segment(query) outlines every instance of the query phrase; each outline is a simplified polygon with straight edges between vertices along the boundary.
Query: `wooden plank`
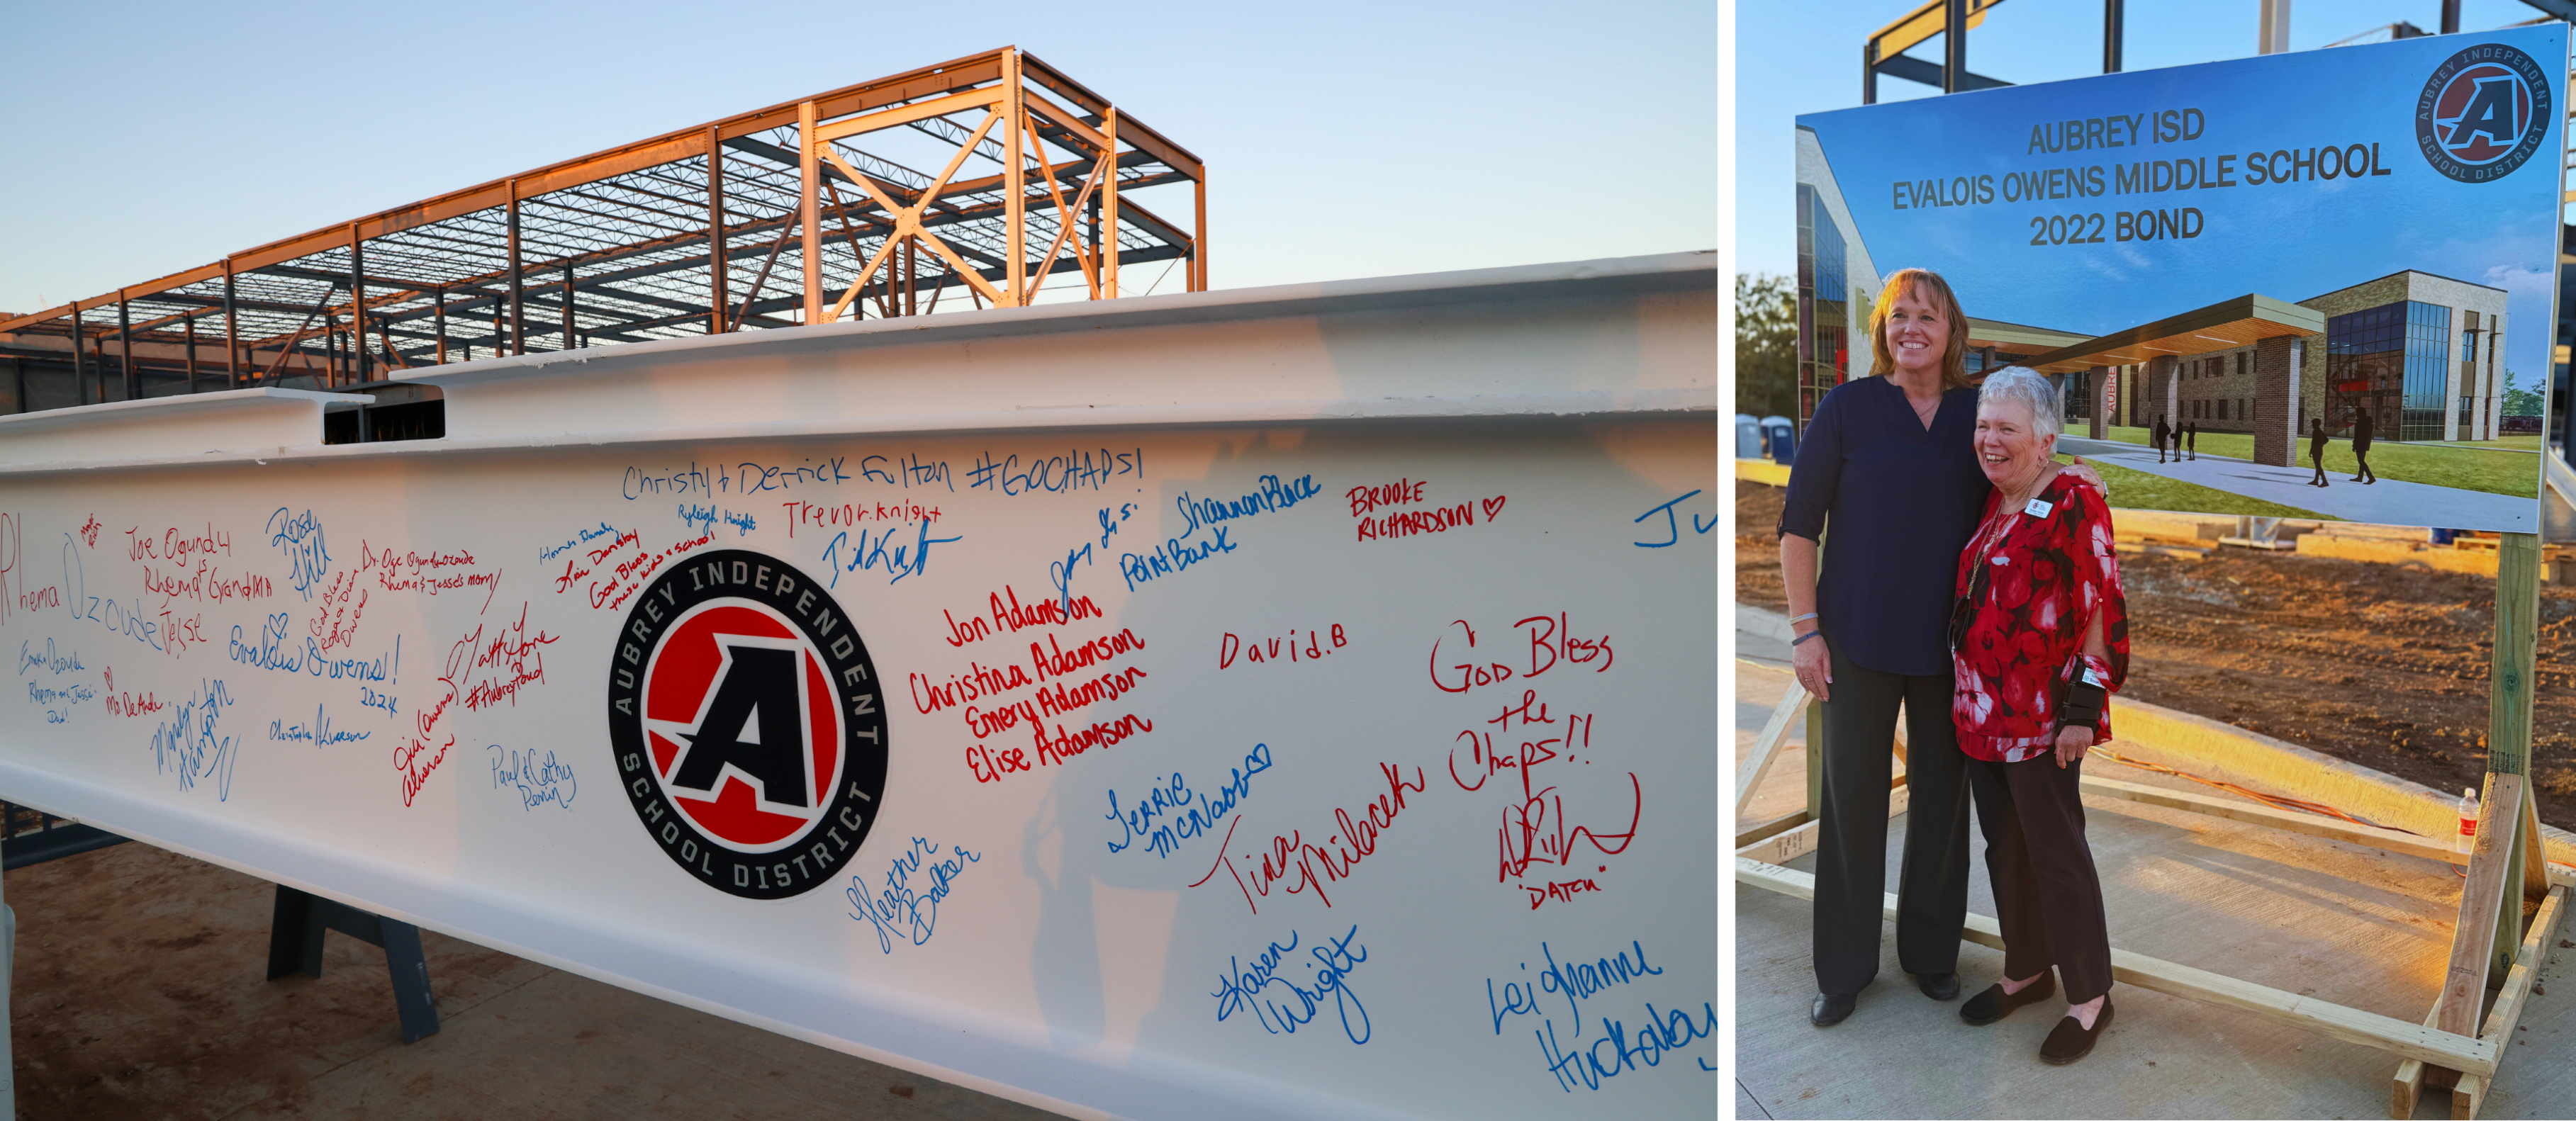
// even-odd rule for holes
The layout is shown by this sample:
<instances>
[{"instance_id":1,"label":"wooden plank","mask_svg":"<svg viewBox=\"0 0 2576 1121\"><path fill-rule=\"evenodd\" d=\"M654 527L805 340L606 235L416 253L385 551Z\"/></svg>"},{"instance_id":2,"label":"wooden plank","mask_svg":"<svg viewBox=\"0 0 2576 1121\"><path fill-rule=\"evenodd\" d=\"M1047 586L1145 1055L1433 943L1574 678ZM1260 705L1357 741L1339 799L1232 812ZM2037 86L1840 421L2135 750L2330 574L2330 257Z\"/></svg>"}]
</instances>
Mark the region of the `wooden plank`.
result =
<instances>
[{"instance_id":1,"label":"wooden plank","mask_svg":"<svg viewBox=\"0 0 2576 1121\"><path fill-rule=\"evenodd\" d=\"M2537 812L2537 790L2527 790L2523 817L2526 841L2524 845L2523 891L2526 898L2546 900L2551 889L2543 837Z\"/></svg>"},{"instance_id":2,"label":"wooden plank","mask_svg":"<svg viewBox=\"0 0 2576 1121\"><path fill-rule=\"evenodd\" d=\"M1737 847L1736 854L1739 858L1750 858L1774 864L1783 864L1815 850L1820 838L1821 821L1808 821L1793 829ZM1899 777L1899 783L1890 792L1890 818L1902 815L1910 808L1910 792ZM1792 816L1805 817L1804 813Z\"/></svg>"},{"instance_id":3,"label":"wooden plank","mask_svg":"<svg viewBox=\"0 0 2576 1121\"><path fill-rule=\"evenodd\" d=\"M2512 855L2511 842L2515 829L2481 828L2468 867L2436 1024L2443 1032L2466 1035L2475 1028L2490 974L2490 950L2499 922L2505 878ZM2483 805L2487 822L2514 822L2521 812L2521 776L2489 772Z\"/></svg>"},{"instance_id":4,"label":"wooden plank","mask_svg":"<svg viewBox=\"0 0 2576 1121\"><path fill-rule=\"evenodd\" d=\"M2280 810L2257 804L2088 776L2082 780L2081 789L2085 794L2198 813L2330 839L2366 845L2388 852L2457 864L2460 852L2441 841L2398 830L2376 828L2305 813Z\"/></svg>"},{"instance_id":5,"label":"wooden plank","mask_svg":"<svg viewBox=\"0 0 2576 1121\"><path fill-rule=\"evenodd\" d=\"M2409 1121L2412 1117L2426 1081L2427 1066L2422 1060L2409 1058L2401 1061L2393 1079L2390 1117L2395 1121ZM2438 1002L2426 1015L2424 1025L2428 1028L2434 1027L2439 1015Z\"/></svg>"},{"instance_id":6,"label":"wooden plank","mask_svg":"<svg viewBox=\"0 0 2576 1121\"><path fill-rule=\"evenodd\" d=\"M1825 735L1825 711L1822 705L1811 704L1806 707L1806 743L1809 749L1804 752L1805 765L1806 809L1811 816L1821 817L1823 798L1823 766Z\"/></svg>"},{"instance_id":7,"label":"wooden plank","mask_svg":"<svg viewBox=\"0 0 2576 1121\"><path fill-rule=\"evenodd\" d=\"M2537 971L2556 936L2566 912L2569 894L2566 888L2554 888L2547 895L2526 936L2519 942L2513 963L2487 1017L2480 1038L2502 1049L2511 1046L2511 1038L2537 979ZM2474 1118L2488 1090L2491 1077L2470 1073L2460 1075L2453 1090L2453 1118Z\"/></svg>"},{"instance_id":8,"label":"wooden plank","mask_svg":"<svg viewBox=\"0 0 2576 1121\"><path fill-rule=\"evenodd\" d=\"M2495 1043L2334 1004L2115 948L2111 951L2116 981L2192 1000L2233 1008L2334 1039L2374 1047L2431 1064L2472 1073L2493 1074L2499 1049ZM1813 899L1813 875L1741 857L1736 860L1736 882L1804 899ZM1965 917L1963 939L2000 949L2003 941L1996 919L1971 913ZM1892 921L1896 911L1896 896L1886 895L1883 913Z\"/></svg>"},{"instance_id":9,"label":"wooden plank","mask_svg":"<svg viewBox=\"0 0 2576 1121\"><path fill-rule=\"evenodd\" d=\"M1735 837L1734 846L1739 849L1759 842L1807 823L1812 820L1804 811L1800 810L1770 820L1739 832Z\"/></svg>"},{"instance_id":10,"label":"wooden plank","mask_svg":"<svg viewBox=\"0 0 2576 1121\"><path fill-rule=\"evenodd\" d=\"M1790 721L1806 707L1809 695L1800 683L1793 680L1787 685L1787 689L1749 751L1739 763L1735 812L1740 816L1753 797L1777 756L1779 747L1785 740Z\"/></svg>"}]
</instances>

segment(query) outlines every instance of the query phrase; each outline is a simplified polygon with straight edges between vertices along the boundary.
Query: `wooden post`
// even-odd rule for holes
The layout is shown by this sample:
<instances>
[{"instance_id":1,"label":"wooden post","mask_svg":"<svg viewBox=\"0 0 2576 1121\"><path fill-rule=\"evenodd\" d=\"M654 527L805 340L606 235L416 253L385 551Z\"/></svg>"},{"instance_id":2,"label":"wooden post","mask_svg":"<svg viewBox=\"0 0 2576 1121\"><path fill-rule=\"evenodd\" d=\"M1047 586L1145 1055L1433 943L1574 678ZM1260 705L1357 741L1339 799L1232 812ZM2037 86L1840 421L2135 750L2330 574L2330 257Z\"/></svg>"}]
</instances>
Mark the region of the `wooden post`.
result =
<instances>
[{"instance_id":1,"label":"wooden post","mask_svg":"<svg viewBox=\"0 0 2576 1121\"><path fill-rule=\"evenodd\" d=\"M1002 104L1006 165L1004 175L1007 268L1004 294L1012 306L1027 306L1030 294L1022 290L1026 280L1025 190L1024 175L1024 94L1019 53L1014 48L1003 51L1004 98Z\"/></svg>"},{"instance_id":2,"label":"wooden post","mask_svg":"<svg viewBox=\"0 0 2576 1121\"><path fill-rule=\"evenodd\" d=\"M575 269L571 261L567 260L564 265L563 304L561 311L561 329L562 337L559 349L568 350L575 348L576 321L575 316Z\"/></svg>"},{"instance_id":3,"label":"wooden post","mask_svg":"<svg viewBox=\"0 0 2576 1121\"><path fill-rule=\"evenodd\" d=\"M819 206L821 187L820 147L815 136L818 125L818 105L807 100L798 106L800 149L800 189L799 218L802 229L804 304L803 323L813 325L823 322L823 300Z\"/></svg>"},{"instance_id":4,"label":"wooden post","mask_svg":"<svg viewBox=\"0 0 2576 1121\"><path fill-rule=\"evenodd\" d=\"M2542 548L2537 534L2506 533L2499 537L2487 768L2490 775L2511 775L2529 785L2539 600L2538 587ZM2491 939L2491 976L2500 977L2509 969L2521 937L2522 875L2509 873L2497 888L2501 914ZM2539 838L2523 829L2525 814L2517 812L2502 819L2511 842L2509 872L2520 873L2524 845L2537 844Z\"/></svg>"},{"instance_id":5,"label":"wooden post","mask_svg":"<svg viewBox=\"0 0 2576 1121\"><path fill-rule=\"evenodd\" d=\"M436 363L442 365L448 362L448 343L446 325L445 293L443 286L433 290L433 302Z\"/></svg>"},{"instance_id":6,"label":"wooden post","mask_svg":"<svg viewBox=\"0 0 2576 1121\"><path fill-rule=\"evenodd\" d=\"M183 317L183 327L185 335L185 365L188 393L193 395L197 392L198 374L197 349L195 322L195 316L191 314Z\"/></svg>"},{"instance_id":7,"label":"wooden post","mask_svg":"<svg viewBox=\"0 0 2576 1121\"><path fill-rule=\"evenodd\" d=\"M1103 206L1106 222L1106 242L1102 259L1102 288L1105 299L1118 297L1119 243L1119 211L1117 169L1117 136L1118 114L1114 106L1105 109L1102 115L1107 146L1104 158L1110 161L1103 187Z\"/></svg>"},{"instance_id":8,"label":"wooden post","mask_svg":"<svg viewBox=\"0 0 2576 1121\"><path fill-rule=\"evenodd\" d=\"M710 292L709 334L724 333L728 304L724 224L722 147L719 127L710 125L707 135Z\"/></svg>"},{"instance_id":9,"label":"wooden post","mask_svg":"<svg viewBox=\"0 0 2576 1121\"><path fill-rule=\"evenodd\" d=\"M1192 277L1195 283L1192 291L1207 291L1209 280L1207 240L1207 207L1205 175L1203 168L1201 178L1195 182L1195 222L1192 241Z\"/></svg>"}]
</instances>

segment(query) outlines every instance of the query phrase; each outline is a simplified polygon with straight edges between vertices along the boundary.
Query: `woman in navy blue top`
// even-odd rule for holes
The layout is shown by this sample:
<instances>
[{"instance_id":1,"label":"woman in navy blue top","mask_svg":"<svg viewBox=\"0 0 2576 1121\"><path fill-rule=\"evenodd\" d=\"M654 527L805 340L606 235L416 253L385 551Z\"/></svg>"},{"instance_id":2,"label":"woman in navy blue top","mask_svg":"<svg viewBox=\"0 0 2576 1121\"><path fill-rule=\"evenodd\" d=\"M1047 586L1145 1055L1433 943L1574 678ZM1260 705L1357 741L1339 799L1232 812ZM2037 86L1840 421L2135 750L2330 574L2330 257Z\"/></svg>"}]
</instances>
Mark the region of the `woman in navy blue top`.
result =
<instances>
[{"instance_id":1,"label":"woman in navy blue top","mask_svg":"<svg viewBox=\"0 0 2576 1121\"><path fill-rule=\"evenodd\" d=\"M1966 320L1947 282L1929 270L1905 269L1889 278L1871 314L1872 375L1839 385L1819 401L1797 451L1778 537L1793 631L1792 669L1826 714L1822 754L1823 788L1814 902L1813 957L1819 988L1810 1019L1827 1027L1846 1017L1878 969L1893 736L1900 703L1906 713L1908 809L1897 931L1900 964L1928 996L1945 1002L1959 993L1956 965L1967 892L1967 785L1951 718L1952 664L1946 639L1957 563L1991 488L1972 450L1977 396L1965 372ZM2070 472L2099 487L2098 475L2079 465ZM1833 547L1817 559L1830 520Z\"/></svg>"}]
</instances>

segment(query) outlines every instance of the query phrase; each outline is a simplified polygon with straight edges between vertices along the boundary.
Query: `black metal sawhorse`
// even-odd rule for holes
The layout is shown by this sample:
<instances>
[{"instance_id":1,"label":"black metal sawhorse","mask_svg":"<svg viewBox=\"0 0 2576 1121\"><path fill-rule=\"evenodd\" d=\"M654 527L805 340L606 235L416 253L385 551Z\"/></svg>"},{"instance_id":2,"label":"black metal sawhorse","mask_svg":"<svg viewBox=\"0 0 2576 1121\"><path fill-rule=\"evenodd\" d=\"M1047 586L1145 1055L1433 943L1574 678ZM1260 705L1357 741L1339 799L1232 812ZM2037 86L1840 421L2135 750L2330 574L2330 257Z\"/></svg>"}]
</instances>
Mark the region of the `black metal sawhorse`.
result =
<instances>
[{"instance_id":1,"label":"black metal sawhorse","mask_svg":"<svg viewBox=\"0 0 2576 1121\"><path fill-rule=\"evenodd\" d=\"M439 1018L429 985L419 931L415 925L384 917L280 884L277 888L267 978L272 981L296 972L319 979L325 932L334 929L384 950L406 1045L439 1032Z\"/></svg>"}]
</instances>

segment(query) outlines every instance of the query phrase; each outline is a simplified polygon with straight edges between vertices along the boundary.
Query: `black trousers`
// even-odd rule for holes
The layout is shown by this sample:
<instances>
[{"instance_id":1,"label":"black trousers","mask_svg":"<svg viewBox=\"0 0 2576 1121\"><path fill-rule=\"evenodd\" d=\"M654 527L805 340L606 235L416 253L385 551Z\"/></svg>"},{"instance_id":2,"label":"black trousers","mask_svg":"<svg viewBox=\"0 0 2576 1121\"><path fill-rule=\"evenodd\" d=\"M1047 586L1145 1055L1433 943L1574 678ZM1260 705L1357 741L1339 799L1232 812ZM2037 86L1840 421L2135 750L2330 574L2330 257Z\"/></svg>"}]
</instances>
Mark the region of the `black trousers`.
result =
<instances>
[{"instance_id":1,"label":"black trousers","mask_svg":"<svg viewBox=\"0 0 2576 1121\"><path fill-rule=\"evenodd\" d=\"M2376 481L2376 475L2370 469L2366 459L2368 448L2355 448L2355 454L2357 462L2357 471L2354 481Z\"/></svg>"},{"instance_id":2,"label":"black trousers","mask_svg":"<svg viewBox=\"0 0 2576 1121\"><path fill-rule=\"evenodd\" d=\"M1821 816L1813 914L1813 961L1821 993L1856 994L1875 977L1880 963L1893 737L1900 701L1907 717L1910 803L1898 891L1897 943L1901 968L1915 974L1955 972L1967 902L1968 860L1966 758L1957 748L1951 710L1954 677L1949 673L1921 676L1891 674L1859 667L1834 646L1830 652L1833 679L1825 707Z\"/></svg>"},{"instance_id":3,"label":"black trousers","mask_svg":"<svg viewBox=\"0 0 2576 1121\"><path fill-rule=\"evenodd\" d=\"M2068 1003L2080 1004L2106 994L2113 980L2104 904L2097 874L2084 834L2084 813L2080 798L2080 761L2060 769L2053 752L2019 763L1965 760L1978 820L1987 843L1986 858L2006 948L2005 976L2016 980L2034 977L2052 966L2058 968Z\"/></svg>"}]
</instances>

